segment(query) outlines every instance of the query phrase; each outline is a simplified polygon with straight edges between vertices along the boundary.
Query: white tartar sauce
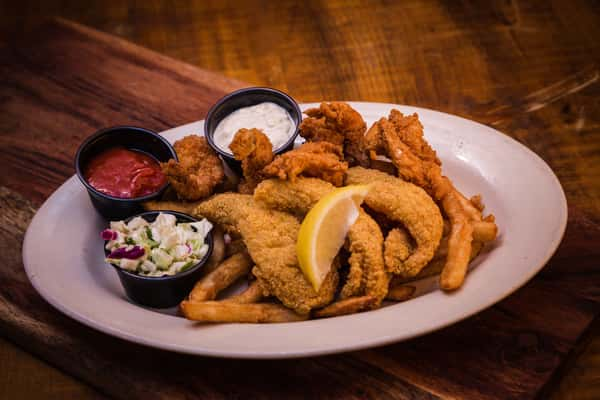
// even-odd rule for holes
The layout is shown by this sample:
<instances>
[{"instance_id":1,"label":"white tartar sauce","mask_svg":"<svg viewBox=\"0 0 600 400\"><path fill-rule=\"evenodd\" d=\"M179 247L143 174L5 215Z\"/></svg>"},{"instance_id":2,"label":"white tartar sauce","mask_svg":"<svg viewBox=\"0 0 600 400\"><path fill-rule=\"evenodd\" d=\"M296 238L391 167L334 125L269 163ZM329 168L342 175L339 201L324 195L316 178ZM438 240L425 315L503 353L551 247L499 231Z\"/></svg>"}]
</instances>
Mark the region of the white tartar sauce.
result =
<instances>
[{"instance_id":1,"label":"white tartar sauce","mask_svg":"<svg viewBox=\"0 0 600 400\"><path fill-rule=\"evenodd\" d=\"M273 146L273 150L277 150L287 142L294 132L295 125L289 113L282 107L272 102L264 102L256 105L241 108L233 112L220 121L214 132L213 139L214 143L221 149L231 153L229 146L238 130L244 128L249 129L253 128L260 129L269 139Z\"/></svg>"}]
</instances>

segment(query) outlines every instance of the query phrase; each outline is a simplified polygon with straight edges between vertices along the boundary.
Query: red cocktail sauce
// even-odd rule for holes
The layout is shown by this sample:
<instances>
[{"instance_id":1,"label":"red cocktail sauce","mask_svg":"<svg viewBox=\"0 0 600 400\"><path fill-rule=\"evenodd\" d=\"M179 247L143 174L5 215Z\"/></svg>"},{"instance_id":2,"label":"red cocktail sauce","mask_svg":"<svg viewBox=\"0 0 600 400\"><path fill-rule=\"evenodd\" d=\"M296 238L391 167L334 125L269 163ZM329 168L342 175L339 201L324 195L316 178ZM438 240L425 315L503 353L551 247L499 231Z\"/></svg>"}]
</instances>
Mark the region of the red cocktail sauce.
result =
<instances>
[{"instance_id":1,"label":"red cocktail sauce","mask_svg":"<svg viewBox=\"0 0 600 400\"><path fill-rule=\"evenodd\" d=\"M143 153L126 149L121 147L115 147L100 153L89 162L84 171L84 176L88 183L97 190L108 195L121 198L134 198L149 195L159 190L167 181L158 162L151 157Z\"/></svg>"}]
</instances>

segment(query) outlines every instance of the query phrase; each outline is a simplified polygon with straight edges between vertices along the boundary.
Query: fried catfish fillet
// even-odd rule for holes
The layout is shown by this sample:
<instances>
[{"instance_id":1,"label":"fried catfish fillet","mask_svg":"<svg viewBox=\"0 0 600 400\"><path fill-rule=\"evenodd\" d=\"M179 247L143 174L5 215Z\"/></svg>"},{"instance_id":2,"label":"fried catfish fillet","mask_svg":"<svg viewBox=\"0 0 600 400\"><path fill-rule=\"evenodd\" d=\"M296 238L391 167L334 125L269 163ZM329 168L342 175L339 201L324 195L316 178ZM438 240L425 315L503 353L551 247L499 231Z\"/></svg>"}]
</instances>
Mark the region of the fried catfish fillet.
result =
<instances>
[{"instance_id":1,"label":"fried catfish fillet","mask_svg":"<svg viewBox=\"0 0 600 400\"><path fill-rule=\"evenodd\" d=\"M174 189L178 197L183 200L194 201L207 197L212 194L214 189L224 178L224 172L222 164L216 153L209 146L205 138L195 135L189 135L175 142L174 147L179 160L178 162L172 159L165 163L161 163L161 167L163 172Z\"/></svg>"},{"instance_id":2,"label":"fried catfish fillet","mask_svg":"<svg viewBox=\"0 0 600 400\"><path fill-rule=\"evenodd\" d=\"M311 284L307 281L299 267L296 254L296 243L300 225L296 217L286 213L261 207L248 195L233 193L226 193L216 195L197 206L195 215L201 216L225 227L233 227L241 234L250 255L256 265L252 271L257 278L264 293L276 296L283 304L301 314L305 314L314 308L322 307L330 303L333 299L338 281L338 270L333 268L326 277L318 292L314 290Z\"/></svg>"},{"instance_id":3,"label":"fried catfish fillet","mask_svg":"<svg viewBox=\"0 0 600 400\"><path fill-rule=\"evenodd\" d=\"M374 297L373 307L378 306L385 297L388 289L389 277L385 270L383 258L383 236L377 223L366 213L361 208L357 219L348 232L347 247L351 254L349 260L350 272L341 292L341 298L364 295L369 295ZM294 182L272 179L261 182L254 192L254 200L266 207L291 213L302 217L324 196L333 190L334 186L322 180L311 178L299 178Z\"/></svg>"},{"instance_id":4,"label":"fried catfish fillet","mask_svg":"<svg viewBox=\"0 0 600 400\"><path fill-rule=\"evenodd\" d=\"M358 167L348 169L346 184L371 184L371 189L365 199L365 203L368 207L376 212L381 213L391 220L402 224L408 231L416 243L415 250L409 257L402 261L398 258L393 258L394 263L386 265L387 271L409 277L414 276L432 259L441 239L443 228L443 220L439 209L431 197L422 188L380 171Z\"/></svg>"}]
</instances>

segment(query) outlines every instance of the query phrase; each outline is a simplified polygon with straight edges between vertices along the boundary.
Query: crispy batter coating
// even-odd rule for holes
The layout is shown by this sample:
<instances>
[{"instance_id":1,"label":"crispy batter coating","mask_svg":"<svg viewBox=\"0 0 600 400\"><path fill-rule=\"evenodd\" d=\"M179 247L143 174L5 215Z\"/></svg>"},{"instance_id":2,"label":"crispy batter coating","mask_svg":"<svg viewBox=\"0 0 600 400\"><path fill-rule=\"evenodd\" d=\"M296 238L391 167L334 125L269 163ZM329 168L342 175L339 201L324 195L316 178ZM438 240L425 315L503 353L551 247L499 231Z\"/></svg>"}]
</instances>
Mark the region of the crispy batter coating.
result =
<instances>
[{"instance_id":1,"label":"crispy batter coating","mask_svg":"<svg viewBox=\"0 0 600 400\"><path fill-rule=\"evenodd\" d=\"M450 221L451 227L448 243L448 256L440 280L440 286L446 290L454 290L461 286L464 280L471 255L474 229L474 225L484 220L482 215L483 205L480 197L476 196L469 200L464 197L454 186L448 178L442 175L441 162L434 151L424 139L422 126L418 119L418 115L405 116L397 110L392 110L387 120L383 118L378 121L373 129L372 144L369 150L371 158L383 148L385 154L390 158L397 169L399 176L425 189L441 206ZM490 237L493 241L497 230L494 225L489 231L493 233ZM493 216L488 217L489 223L494 224Z\"/></svg>"},{"instance_id":2,"label":"crispy batter coating","mask_svg":"<svg viewBox=\"0 0 600 400\"><path fill-rule=\"evenodd\" d=\"M335 268L330 271L318 292L314 290L299 268L296 253L296 242L300 225L296 217L286 213L261 207L248 195L233 193L217 194L199 205L194 213L224 226L233 226L239 231L245 242L249 253L256 265L252 270L264 292L274 295L286 306L301 314L306 314L313 308L321 307L332 302L338 281L338 272Z\"/></svg>"},{"instance_id":3,"label":"crispy batter coating","mask_svg":"<svg viewBox=\"0 0 600 400\"><path fill-rule=\"evenodd\" d=\"M319 109L310 109L305 112L310 115L315 115L315 117L304 118L300 126L300 135L311 142L318 142L325 141L336 145L343 146L345 138L344 132L338 130L334 125L329 127L324 116L317 117Z\"/></svg>"},{"instance_id":4,"label":"crispy batter coating","mask_svg":"<svg viewBox=\"0 0 600 400\"><path fill-rule=\"evenodd\" d=\"M363 141L363 147L371 160L375 160L377 155L385 155L389 157L398 170L399 176L423 188L433 196L437 198L442 196L435 196L432 188L442 189L441 184L446 184L445 179L441 180L441 162L432 148L424 139L423 128L416 113L406 117L399 111L394 109L390 113L388 118L382 118L373 124L366 134Z\"/></svg>"},{"instance_id":5,"label":"crispy batter coating","mask_svg":"<svg viewBox=\"0 0 600 400\"><path fill-rule=\"evenodd\" d=\"M263 178L261 172L264 167L273 161L273 152L272 145L269 139L263 132L258 129L243 129L238 130L229 147L232 151L235 159L241 161L244 178L244 182L242 182L238 188L239 192L251 194L256 186Z\"/></svg>"},{"instance_id":6,"label":"crispy batter coating","mask_svg":"<svg viewBox=\"0 0 600 400\"><path fill-rule=\"evenodd\" d=\"M216 154L207 143L205 138L195 135L189 135L175 142L174 147L178 157L179 162L172 159L165 163L161 163L162 169L168 180L176 192L178 197L183 200L193 201L202 199L212 194L215 186L223 180L224 176L224 171L221 161Z\"/></svg>"},{"instance_id":7,"label":"crispy batter coating","mask_svg":"<svg viewBox=\"0 0 600 400\"><path fill-rule=\"evenodd\" d=\"M443 238L439 248L434 257L416 276L408 278L402 277L398 275L394 276L390 285L405 283L414 281L441 274L447 260L447 237L445 248L442 249L444 238ZM476 240L471 243L471 250L470 261L475 259L485 244Z\"/></svg>"},{"instance_id":8,"label":"crispy batter coating","mask_svg":"<svg viewBox=\"0 0 600 400\"><path fill-rule=\"evenodd\" d=\"M441 162L437 156L436 153L424 138L423 127L419 120L418 114L415 113L409 116L404 116L400 111L393 109L390 113L388 119L390 123L394 126L395 133L402 142L407 145L411 152L422 160L432 162L441 166Z\"/></svg>"},{"instance_id":9,"label":"crispy batter coating","mask_svg":"<svg viewBox=\"0 0 600 400\"><path fill-rule=\"evenodd\" d=\"M416 287L402 284L398 284L392 280L390 284L389 290L386 299L394 301L405 301L411 298L414 294L416 290Z\"/></svg>"},{"instance_id":10,"label":"crispy batter coating","mask_svg":"<svg viewBox=\"0 0 600 400\"><path fill-rule=\"evenodd\" d=\"M367 159L364 151L362 147L362 139L366 130L366 125L361 115L348 104L344 102L322 102L318 108L309 109L304 112L310 117L303 120L300 126L300 135L309 141L314 142L326 141L338 145L344 145L344 154L351 164L357 162L362 165Z\"/></svg>"},{"instance_id":11,"label":"crispy batter coating","mask_svg":"<svg viewBox=\"0 0 600 400\"><path fill-rule=\"evenodd\" d=\"M375 297L374 306L378 306L385 297L387 292L389 277L385 270L383 258L383 236L377 223L361 209L358 218L349 230L347 247L351 253L349 260L350 270L347 280L342 288L341 295L344 298L366 294ZM332 185L319 179L309 178L299 178L294 182L284 181L272 179L261 182L254 192L254 199L260 204L270 208L288 212L302 217L316 204L319 199L334 189Z\"/></svg>"},{"instance_id":12,"label":"crispy batter coating","mask_svg":"<svg viewBox=\"0 0 600 400\"><path fill-rule=\"evenodd\" d=\"M363 147L371 160L375 160L378 155L386 155L391 159L401 177L423 188L433 196L433 180L441 178L440 167L441 163L435 152L425 140L423 134L423 127L416 114L404 116L400 111L393 109L388 118L382 118L373 124L366 134L363 141ZM441 182L436 182L439 188Z\"/></svg>"},{"instance_id":13,"label":"crispy batter coating","mask_svg":"<svg viewBox=\"0 0 600 400\"><path fill-rule=\"evenodd\" d=\"M326 318L356 313L377 307L378 301L374 296L365 295L365 296L348 298L337 301L324 308L317 310L312 315L317 318Z\"/></svg>"},{"instance_id":14,"label":"crispy batter coating","mask_svg":"<svg viewBox=\"0 0 600 400\"><path fill-rule=\"evenodd\" d=\"M318 142L314 143L306 143L299 147L293 150L277 156L273 161L262 170L263 174L270 177L277 177L284 180L294 181L300 175L308 177L316 177L338 186L343 184L344 176L348 166L347 162L342 161L343 154L340 146L327 142Z\"/></svg>"},{"instance_id":15,"label":"crispy batter coating","mask_svg":"<svg viewBox=\"0 0 600 400\"><path fill-rule=\"evenodd\" d=\"M369 167L372 161L375 160L377 155L385 153L385 147L383 139L383 127L387 122L386 118L382 117L379 121L375 122L367 131L362 140L362 149L365 153L365 158L369 160L360 165L364 167Z\"/></svg>"},{"instance_id":16,"label":"crispy batter coating","mask_svg":"<svg viewBox=\"0 0 600 400\"><path fill-rule=\"evenodd\" d=\"M383 236L381 230L375 221L361 209L358 217L356 221L352 226L348 233L348 238L349 250L351 254L349 258L350 272L346 283L342 289L341 294L342 298L357 296L363 294L373 296L376 300L374 305L378 306L387 294L390 279L390 275L385 269L382 249L383 247ZM353 276L353 271L363 271L355 279Z\"/></svg>"},{"instance_id":17,"label":"crispy batter coating","mask_svg":"<svg viewBox=\"0 0 600 400\"><path fill-rule=\"evenodd\" d=\"M325 141L339 145L343 144L348 133L359 132L363 135L366 129L366 125L361 115L349 105L344 102L322 102L318 108L309 109L304 112L310 117L305 119L300 126L300 135L306 139L314 142Z\"/></svg>"},{"instance_id":18,"label":"crispy batter coating","mask_svg":"<svg viewBox=\"0 0 600 400\"><path fill-rule=\"evenodd\" d=\"M414 276L431 260L439 244L443 228L443 220L438 207L427 193L420 188L400 179L379 171L357 167L348 169L346 184L371 184L371 189L364 200L367 206L377 212L385 214L389 219L401 223L410 233L416 244L416 249L402 264L386 265L387 271L406 276Z\"/></svg>"},{"instance_id":19,"label":"crispy batter coating","mask_svg":"<svg viewBox=\"0 0 600 400\"><path fill-rule=\"evenodd\" d=\"M400 227L401 228L395 228L391 230L386 237L384 243L384 256L385 264L392 270L400 269L401 266L414 250L414 246L409 233L404 228Z\"/></svg>"},{"instance_id":20,"label":"crispy batter coating","mask_svg":"<svg viewBox=\"0 0 600 400\"><path fill-rule=\"evenodd\" d=\"M336 187L327 182L316 178L298 178L295 182L285 181L277 179L271 179L265 180L259 184L254 193L254 200L261 205L265 207L293 214L301 218L325 195Z\"/></svg>"}]
</instances>

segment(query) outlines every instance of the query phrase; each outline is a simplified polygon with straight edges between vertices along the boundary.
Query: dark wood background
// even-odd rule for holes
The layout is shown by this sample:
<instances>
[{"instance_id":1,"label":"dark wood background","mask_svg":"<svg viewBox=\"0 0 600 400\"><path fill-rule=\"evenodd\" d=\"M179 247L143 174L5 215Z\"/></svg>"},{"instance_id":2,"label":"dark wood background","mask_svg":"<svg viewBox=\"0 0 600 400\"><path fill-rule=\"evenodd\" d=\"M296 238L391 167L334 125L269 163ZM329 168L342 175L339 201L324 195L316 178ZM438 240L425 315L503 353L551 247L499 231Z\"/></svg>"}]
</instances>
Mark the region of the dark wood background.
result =
<instances>
[{"instance_id":1,"label":"dark wood background","mask_svg":"<svg viewBox=\"0 0 600 400\"><path fill-rule=\"evenodd\" d=\"M192 109L205 110L211 95L194 96L194 91L211 91L211 87L234 88L238 83L223 79L215 86L188 79L198 87L187 92L189 99L171 99L180 106L169 114L169 99L162 93L147 92L137 100L145 104L117 104L115 110L92 108L98 102L85 99L86 91L110 97L99 80L93 87L75 87L81 98L68 100L44 92L45 107L35 109L47 123L60 124L70 119L51 107L54 102L64 108L70 105L85 129L66 138L64 146L56 146L57 138L36 135L45 128L34 119L18 120L12 101L17 82L41 83L60 72L60 63L42 68L43 54L27 55L32 42L22 39L38 28L47 15L60 15L127 39L177 59L249 83L279 87L303 102L333 99L393 102L434 108L482 121L516 138L542 156L558 175L568 197L570 217L566 238L550 265L529 287L544 291L556 286L556 295L545 293L546 302L531 304L531 311L538 307L562 309L554 302L577 304L578 315L558 315L558 326L547 325L561 337L578 337L575 348L564 342L544 344L545 337L515 336L517 351L532 351L532 360L540 362L545 346L558 346L558 353L571 353L566 364L552 373L553 380L537 395L559 399L599 397L600 382L600 328L594 323L583 333L573 334L571 320L582 322L595 318L599 313L600 176L600 2L579 0L526 2L516 1L290 2L245 1L233 2L166 2L150 1L133 3L106 1L78 2L3 2L0 6L0 42L13 50L3 53L0 68L17 59L20 63L8 72L21 80L9 80L0 73L0 133L3 215L10 222L5 210L21 209L23 220L72 172L71 160L77 141L102 124L122 123L113 118L124 118L158 129L191 121ZM67 396L92 398L101 395L3 340L0 346L0 365L9 365L0 372L0 394L2 398ZM384 394L395 396L399 385L370 367L365 372L371 390L362 395ZM516 308L531 298L519 293L505 301L502 307L476 318L491 323L505 313L528 313ZM358 359L371 366L387 362L381 351L360 353ZM324 368L332 370L354 359L344 357L316 362ZM58 154L37 161L47 148L59 148ZM184 65L177 65L178 74L194 76ZM31 349L21 341L18 345L43 356L44 349ZM79 62L67 54L59 61ZM460 380L459 371L448 371L448 375ZM541 327L551 321L527 321ZM14 250L2 248L6 261L15 257L4 252ZM516 387L523 377L513 376ZM343 379L332 372L328 379ZM449 332L460 336L461 327ZM509 361L518 355L506 352ZM281 387L271 395L285 393ZM15 236L25 228L15 227ZM561 274L569 274L562 284ZM380 365L385 371L393 365ZM204 369L212 363L202 362Z\"/></svg>"}]
</instances>

